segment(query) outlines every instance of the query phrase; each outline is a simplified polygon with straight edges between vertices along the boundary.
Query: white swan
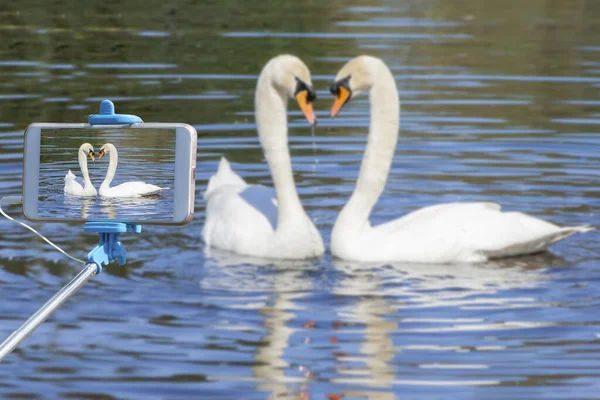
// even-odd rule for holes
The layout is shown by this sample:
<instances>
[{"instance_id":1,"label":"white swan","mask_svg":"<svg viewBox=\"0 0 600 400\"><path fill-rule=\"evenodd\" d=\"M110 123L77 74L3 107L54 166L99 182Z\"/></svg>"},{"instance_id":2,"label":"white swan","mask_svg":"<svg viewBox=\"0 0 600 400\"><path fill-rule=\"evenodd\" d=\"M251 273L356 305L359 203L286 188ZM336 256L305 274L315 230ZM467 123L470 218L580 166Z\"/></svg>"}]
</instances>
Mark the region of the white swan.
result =
<instances>
[{"instance_id":1,"label":"white swan","mask_svg":"<svg viewBox=\"0 0 600 400\"><path fill-rule=\"evenodd\" d=\"M83 143L78 150L78 159L83 178L83 185L76 180L76 176L69 170L64 179L65 184L64 187L64 193L69 195L84 196L96 196L97 192L90 179L87 164L87 155L94 161L94 150L92 145L88 143Z\"/></svg>"},{"instance_id":2,"label":"white swan","mask_svg":"<svg viewBox=\"0 0 600 400\"><path fill-rule=\"evenodd\" d=\"M492 258L519 255L543 251L550 245L575 233L591 230L589 226L563 227L517 212L502 212L500 205L493 203L448 203L422 208L403 217L377 226L371 226L368 218L385 185L396 146L399 128L399 100L395 81L389 69L381 60L368 56L361 56L350 61L340 70L331 89L336 98L330 114L334 117L347 101L361 92L369 91L371 118L368 141L355 190L335 222L331 238L331 250L333 255L342 259L362 261L402 261L432 263L479 262Z\"/></svg>"},{"instance_id":3,"label":"white swan","mask_svg":"<svg viewBox=\"0 0 600 400\"><path fill-rule=\"evenodd\" d=\"M315 94L312 88L310 72L303 62L294 56L284 55L271 59L264 67L259 77L255 95L255 116L259 138L273 179L275 189L257 185L249 185L233 171L225 158L221 159L217 173L211 177L204 197L207 201L206 220L203 230L203 238L207 248L214 247L244 255L282 259L305 259L321 255L324 251L324 245L320 234L304 210L295 187L288 145L286 109L289 97L295 97L308 122L314 124L316 119L312 106Z\"/></svg>"},{"instance_id":4,"label":"white swan","mask_svg":"<svg viewBox=\"0 0 600 400\"><path fill-rule=\"evenodd\" d=\"M101 159L105 154L109 154L109 167L105 178L100 187L99 192L100 196L107 197L141 197L156 194L165 189L155 185L137 181L130 182L126 182L114 187L109 187L114 177L116 172L118 161L118 154L114 145L110 143L106 143L100 148L98 160Z\"/></svg>"}]
</instances>

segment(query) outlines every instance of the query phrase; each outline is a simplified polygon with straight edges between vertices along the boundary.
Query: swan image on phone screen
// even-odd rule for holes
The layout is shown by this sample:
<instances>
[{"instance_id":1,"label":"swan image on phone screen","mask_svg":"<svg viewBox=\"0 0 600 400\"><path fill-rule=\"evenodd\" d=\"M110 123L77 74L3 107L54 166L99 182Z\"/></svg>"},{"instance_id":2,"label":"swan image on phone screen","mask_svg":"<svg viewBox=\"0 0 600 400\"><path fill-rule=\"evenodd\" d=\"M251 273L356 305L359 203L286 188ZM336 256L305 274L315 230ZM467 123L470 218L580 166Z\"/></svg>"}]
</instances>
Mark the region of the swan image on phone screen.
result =
<instances>
[{"instance_id":1,"label":"swan image on phone screen","mask_svg":"<svg viewBox=\"0 0 600 400\"><path fill-rule=\"evenodd\" d=\"M175 167L175 129L150 129L140 130L123 128L83 129L76 130L46 129L42 130L40 145L40 163L38 200L40 217L95 220L104 219L133 220L168 220L173 218L174 202L173 190Z\"/></svg>"}]
</instances>

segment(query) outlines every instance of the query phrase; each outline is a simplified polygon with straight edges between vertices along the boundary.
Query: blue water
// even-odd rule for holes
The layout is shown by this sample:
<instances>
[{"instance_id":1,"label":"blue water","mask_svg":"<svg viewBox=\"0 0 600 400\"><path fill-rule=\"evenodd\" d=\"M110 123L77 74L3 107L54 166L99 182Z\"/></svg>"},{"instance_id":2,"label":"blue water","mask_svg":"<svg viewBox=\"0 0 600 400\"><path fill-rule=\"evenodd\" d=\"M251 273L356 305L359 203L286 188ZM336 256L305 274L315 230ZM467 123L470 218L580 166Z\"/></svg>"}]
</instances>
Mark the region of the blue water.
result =
<instances>
[{"instance_id":1,"label":"blue water","mask_svg":"<svg viewBox=\"0 0 600 400\"><path fill-rule=\"evenodd\" d=\"M116 101L117 111L140 115L145 121L190 123L199 131L195 217L187 227L145 227L141 235L122 235L129 256L126 267L111 265L89 283L0 365L0 395L5 398L150 399L328 399L422 399L457 398L490 399L599 399L600 375L600 256L598 231L571 237L544 254L473 265L360 264L332 259L329 254L308 262L275 262L213 251L208 255L200 238L205 206L202 195L223 154L249 183L272 184L256 135L252 113L255 82L262 65L273 55L290 51L301 57L311 69L319 98L315 105L320 122L313 137L297 106L290 102L290 144L295 178L303 203L328 244L334 219L353 189L365 145L369 114L365 96L352 101L334 121L327 117L333 98L326 91L334 75L347 59L365 52L381 57L395 73L402 102L401 134L386 190L373 212L372 223L380 223L427 205L453 201L490 201L564 225L600 224L600 156L598 71L600 40L597 34L600 4L585 1L506 4L482 0L470 2L440 0L391 2L368 0L351 3L239 3L200 4L160 3L119 10L103 4L82 23L76 7L58 9L64 20L46 19L23 6L22 15L8 14L10 25L0 25L7 38L0 71L5 78L0 85L0 190L4 196L21 193L22 131L31 121L83 122L105 96ZM7 336L80 269L19 226L0 219L0 336ZM81 224L31 224L74 255L82 258L97 242L95 235L82 233ZM103 44L96 48L84 45L94 38Z\"/></svg>"}]
</instances>

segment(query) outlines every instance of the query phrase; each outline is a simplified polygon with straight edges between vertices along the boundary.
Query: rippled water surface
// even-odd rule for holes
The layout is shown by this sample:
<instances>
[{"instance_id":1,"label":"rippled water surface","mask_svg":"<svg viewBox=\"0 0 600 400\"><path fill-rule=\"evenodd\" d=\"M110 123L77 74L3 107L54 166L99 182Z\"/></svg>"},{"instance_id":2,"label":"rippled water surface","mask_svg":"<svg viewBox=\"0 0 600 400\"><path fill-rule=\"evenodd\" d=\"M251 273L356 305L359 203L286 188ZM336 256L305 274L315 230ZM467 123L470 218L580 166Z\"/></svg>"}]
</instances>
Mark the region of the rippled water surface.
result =
<instances>
[{"instance_id":1,"label":"rippled water surface","mask_svg":"<svg viewBox=\"0 0 600 400\"><path fill-rule=\"evenodd\" d=\"M150 399L328 399L551 398L579 399L600 398L600 256L597 232L577 235L554 246L551 253L474 265L358 264L332 259L328 254L310 262L276 262L213 252L207 257L200 235L204 220L202 193L222 154L248 182L272 184L253 123L253 91L258 73L270 56L294 52L310 66L319 97L316 106L320 122L314 137L295 104L290 104L290 144L296 181L303 203L328 243L334 218L352 191L365 145L369 116L366 96L352 101L334 121L327 117L332 98L326 89L337 71L349 58L364 53L381 57L395 73L402 101L401 134L388 185L371 218L375 224L427 205L452 201L497 201L510 210L523 211L557 223L599 225L600 97L600 2L580 0L505 2L483 0L243 2L234 0L204 2L184 1L49 3L27 0L0 5L0 194L20 194L23 131L30 122L83 122L107 96L116 102L117 111L140 115L146 122L186 122L199 131L196 212L193 222L184 228L146 227L141 235L123 235L129 258L126 267L111 265L89 283L0 366L0 394L3 398ZM0 336L6 336L81 269L19 226L0 219ZM75 255L83 258L98 240L75 224L31 224Z\"/></svg>"}]
</instances>

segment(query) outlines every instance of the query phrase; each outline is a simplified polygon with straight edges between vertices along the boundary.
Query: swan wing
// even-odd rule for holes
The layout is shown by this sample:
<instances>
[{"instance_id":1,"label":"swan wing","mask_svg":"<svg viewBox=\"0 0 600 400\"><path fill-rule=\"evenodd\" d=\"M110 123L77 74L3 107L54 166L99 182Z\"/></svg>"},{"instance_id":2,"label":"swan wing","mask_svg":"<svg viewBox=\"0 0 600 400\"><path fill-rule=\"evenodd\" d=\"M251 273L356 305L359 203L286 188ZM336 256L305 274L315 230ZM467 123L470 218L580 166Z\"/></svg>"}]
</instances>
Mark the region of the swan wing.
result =
<instances>
[{"instance_id":1,"label":"swan wing","mask_svg":"<svg viewBox=\"0 0 600 400\"><path fill-rule=\"evenodd\" d=\"M76 178L76 176L71 172L70 168L65 176L64 181L66 182L70 180L75 180Z\"/></svg>"},{"instance_id":2,"label":"swan wing","mask_svg":"<svg viewBox=\"0 0 600 400\"><path fill-rule=\"evenodd\" d=\"M211 193L220 187L229 185L238 186L242 186L247 185L243 178L233 171L230 164L226 158L222 157L219 163L217 171L209 180L206 191L204 194L204 199L208 199Z\"/></svg>"},{"instance_id":3,"label":"swan wing","mask_svg":"<svg viewBox=\"0 0 600 400\"><path fill-rule=\"evenodd\" d=\"M479 213L486 210L499 212L501 209L501 205L491 202L480 202L476 203L450 203L438 204L421 208L394 220L376 226L384 232L393 234L396 231L400 231L411 228L415 225L419 225L424 223L437 225L441 217L450 218L456 218L466 213Z\"/></svg>"},{"instance_id":4,"label":"swan wing","mask_svg":"<svg viewBox=\"0 0 600 400\"><path fill-rule=\"evenodd\" d=\"M229 184L214 188L207 193L206 219L202 234L207 247L214 247L235 252L241 254L261 256L267 255L272 242L277 223L277 214L276 195L273 189L261 185Z\"/></svg>"},{"instance_id":5,"label":"swan wing","mask_svg":"<svg viewBox=\"0 0 600 400\"><path fill-rule=\"evenodd\" d=\"M119 185L113 187L105 188L101 187L100 194L105 197L139 197L152 195L156 194L165 189L155 185L139 181L135 181L131 182L126 182Z\"/></svg>"},{"instance_id":6,"label":"swan wing","mask_svg":"<svg viewBox=\"0 0 600 400\"><path fill-rule=\"evenodd\" d=\"M543 251L550 245L577 232L584 232L592 228L584 226L574 227L561 227L538 218L519 212L503 212L497 203L450 203L423 208L396 220L371 228L368 237L372 247L371 253L375 251L386 260L433 262L465 262L483 261L487 259L527 254Z\"/></svg>"},{"instance_id":7,"label":"swan wing","mask_svg":"<svg viewBox=\"0 0 600 400\"><path fill-rule=\"evenodd\" d=\"M79 183L79 179L73 174L71 170L69 170L64 179L65 184L64 187L64 193L71 195L83 195L84 191L84 187L83 184Z\"/></svg>"}]
</instances>

